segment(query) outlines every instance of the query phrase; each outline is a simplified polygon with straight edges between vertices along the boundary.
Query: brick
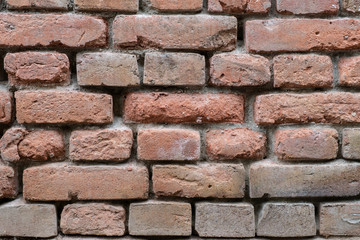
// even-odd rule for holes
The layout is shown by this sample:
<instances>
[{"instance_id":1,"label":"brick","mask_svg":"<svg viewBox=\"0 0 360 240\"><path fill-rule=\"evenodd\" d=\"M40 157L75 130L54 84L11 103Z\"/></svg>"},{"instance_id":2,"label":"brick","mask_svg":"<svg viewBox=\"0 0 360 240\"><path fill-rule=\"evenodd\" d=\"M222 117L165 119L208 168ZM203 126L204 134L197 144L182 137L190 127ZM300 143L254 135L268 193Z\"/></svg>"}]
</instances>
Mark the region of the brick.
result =
<instances>
[{"instance_id":1,"label":"brick","mask_svg":"<svg viewBox=\"0 0 360 240\"><path fill-rule=\"evenodd\" d=\"M313 204L304 203L265 203L261 212L257 228L257 236L278 237L301 237L316 236L315 208Z\"/></svg>"},{"instance_id":2,"label":"brick","mask_svg":"<svg viewBox=\"0 0 360 240\"><path fill-rule=\"evenodd\" d=\"M142 48L198 50L209 51L219 50L224 51L230 51L235 49L237 36L237 21L235 17L226 16L190 15L176 16L152 15L138 15L136 16L117 16L114 21L113 26L113 38L114 46L118 48L133 48L137 49Z\"/></svg>"},{"instance_id":3,"label":"brick","mask_svg":"<svg viewBox=\"0 0 360 240\"><path fill-rule=\"evenodd\" d=\"M25 200L34 201L66 201L74 199L83 200L107 200L130 199L146 199L148 195L148 173L147 168L133 165L126 165L121 167L113 166L75 166L67 164L51 164L42 166L28 168L24 170L23 179L23 192Z\"/></svg>"},{"instance_id":4,"label":"brick","mask_svg":"<svg viewBox=\"0 0 360 240\"><path fill-rule=\"evenodd\" d=\"M54 205L48 204L27 204L23 199L18 199L5 204L0 205L0 236L9 236L24 237L41 238L52 237L57 235L57 218L56 209Z\"/></svg>"},{"instance_id":5,"label":"brick","mask_svg":"<svg viewBox=\"0 0 360 240\"><path fill-rule=\"evenodd\" d=\"M78 123L100 124L111 123L113 120L113 115L112 96L105 94L97 94L78 92L50 90L46 91L29 91L25 90L15 92L16 104L16 111L17 121L20 123L30 123L39 124L43 123L52 124L80 124Z\"/></svg>"},{"instance_id":6,"label":"brick","mask_svg":"<svg viewBox=\"0 0 360 240\"><path fill-rule=\"evenodd\" d=\"M210 60L210 85L221 86L241 87L250 86L259 86L264 85L270 82L271 77L270 68L270 64L269 60L264 57L258 55L242 54L230 54L225 53L214 55Z\"/></svg>"},{"instance_id":7,"label":"brick","mask_svg":"<svg viewBox=\"0 0 360 240\"><path fill-rule=\"evenodd\" d=\"M131 93L127 95L124 105L124 122L159 123L221 123L225 122L234 123L242 123L244 120L244 99L242 95L232 94L216 94L208 93L204 94L196 93L189 94L183 93L171 93L161 92L143 93Z\"/></svg>"},{"instance_id":8,"label":"brick","mask_svg":"<svg viewBox=\"0 0 360 240\"><path fill-rule=\"evenodd\" d=\"M359 13L360 11L360 1L358 0L342 0L342 10L346 12L355 13Z\"/></svg>"},{"instance_id":9,"label":"brick","mask_svg":"<svg viewBox=\"0 0 360 240\"><path fill-rule=\"evenodd\" d=\"M268 13L270 9L271 5L271 1L269 0L239 0L241 1L235 0L209 0L208 5L208 12L219 13L244 14L261 14Z\"/></svg>"},{"instance_id":10,"label":"brick","mask_svg":"<svg viewBox=\"0 0 360 240\"><path fill-rule=\"evenodd\" d=\"M153 191L158 196L182 197L187 198L207 198L211 197L218 198L244 198L245 178L245 170L242 164L203 164L201 165L187 165L183 166L175 165L157 165L153 167L153 175L152 179L153 183Z\"/></svg>"},{"instance_id":11,"label":"brick","mask_svg":"<svg viewBox=\"0 0 360 240\"><path fill-rule=\"evenodd\" d=\"M250 194L251 198L260 198L265 196L270 198L277 197L287 197L291 198L298 197L336 197L355 196L360 193L360 165L356 163L349 163L344 161L340 161L319 165L315 164L293 165L282 164L269 161L263 161L251 165L250 170Z\"/></svg>"},{"instance_id":12,"label":"brick","mask_svg":"<svg viewBox=\"0 0 360 240\"><path fill-rule=\"evenodd\" d=\"M120 0L122 1L116 0L75 0L74 3L76 8L80 10L84 10L105 11L117 11L134 13L138 11L139 7L139 1L137 0Z\"/></svg>"},{"instance_id":13,"label":"brick","mask_svg":"<svg viewBox=\"0 0 360 240\"><path fill-rule=\"evenodd\" d=\"M150 202L136 203L130 203L129 226L129 231L130 235L147 236L190 236L192 231L191 227L192 221L191 205L189 203L175 202L162 202L148 201Z\"/></svg>"},{"instance_id":14,"label":"brick","mask_svg":"<svg viewBox=\"0 0 360 240\"><path fill-rule=\"evenodd\" d=\"M314 129L302 128L300 129L289 129L277 130L275 134L275 138L274 151L278 158L282 160L292 161L301 160L301 161L308 160L328 160L337 158L338 148L338 134L336 130L328 128L318 129Z\"/></svg>"},{"instance_id":15,"label":"brick","mask_svg":"<svg viewBox=\"0 0 360 240\"><path fill-rule=\"evenodd\" d=\"M79 86L114 86L119 87L136 86L140 85L139 73L137 59L135 55L118 53L104 52L99 53L85 53L77 55L77 78Z\"/></svg>"},{"instance_id":16,"label":"brick","mask_svg":"<svg viewBox=\"0 0 360 240\"><path fill-rule=\"evenodd\" d=\"M6 124L10 123L12 119L12 115L13 101L12 94L6 90L0 90L0 124Z\"/></svg>"},{"instance_id":17,"label":"brick","mask_svg":"<svg viewBox=\"0 0 360 240\"><path fill-rule=\"evenodd\" d=\"M154 9L160 12L197 12L202 10L203 6L203 1L201 0L184 0L180 1L176 0L148 0L148 4L152 10L153 9Z\"/></svg>"},{"instance_id":18,"label":"brick","mask_svg":"<svg viewBox=\"0 0 360 240\"><path fill-rule=\"evenodd\" d=\"M10 9L46 9L67 10L68 8L68 0L7 0L7 7Z\"/></svg>"},{"instance_id":19,"label":"brick","mask_svg":"<svg viewBox=\"0 0 360 240\"><path fill-rule=\"evenodd\" d=\"M236 238L253 237L255 236L255 221L254 208L251 204L245 203L196 203L195 225L195 229L200 237L232 237Z\"/></svg>"},{"instance_id":20,"label":"brick","mask_svg":"<svg viewBox=\"0 0 360 240\"><path fill-rule=\"evenodd\" d=\"M16 197L18 193L17 182L17 177L15 172L13 168L8 166L4 166L0 165L0 199L9 198L14 198Z\"/></svg>"},{"instance_id":21,"label":"brick","mask_svg":"<svg viewBox=\"0 0 360 240\"><path fill-rule=\"evenodd\" d=\"M265 124L276 124L299 123L331 123L335 124L358 123L360 122L360 95L356 93L338 92L331 92L327 93L295 94L290 94L286 93L262 95L256 97L254 108L254 114L255 122L262 125Z\"/></svg>"},{"instance_id":22,"label":"brick","mask_svg":"<svg viewBox=\"0 0 360 240\"><path fill-rule=\"evenodd\" d=\"M62 233L67 234L93 235L108 236L120 236L124 235L125 231L125 222L126 216L125 209L121 206L116 206L108 204L100 203L90 203L86 204L70 204L65 206L61 214L61 218L60 225Z\"/></svg>"},{"instance_id":23,"label":"brick","mask_svg":"<svg viewBox=\"0 0 360 240\"><path fill-rule=\"evenodd\" d=\"M324 203L320 205L320 234L326 237L331 236L360 236L360 229L358 228L359 218L360 205L358 201L355 202L346 202L328 203Z\"/></svg>"},{"instance_id":24,"label":"brick","mask_svg":"<svg viewBox=\"0 0 360 240\"><path fill-rule=\"evenodd\" d=\"M356 56L354 57L344 57L340 58L338 65L339 77L339 84L340 86L351 87L360 87L360 71L358 70L360 66L360 57Z\"/></svg>"},{"instance_id":25,"label":"brick","mask_svg":"<svg viewBox=\"0 0 360 240\"><path fill-rule=\"evenodd\" d=\"M9 85L46 85L50 84L63 85L70 85L70 64L67 55L55 52L29 52L9 53L7 54L4 60L4 67L9 77Z\"/></svg>"},{"instance_id":26,"label":"brick","mask_svg":"<svg viewBox=\"0 0 360 240\"><path fill-rule=\"evenodd\" d=\"M143 160L153 160L168 161L173 160L177 161L192 160L200 160L200 147L201 149L200 135L198 131L189 130L183 129L142 129L138 131L137 143L137 147L138 159Z\"/></svg>"},{"instance_id":27,"label":"brick","mask_svg":"<svg viewBox=\"0 0 360 240\"><path fill-rule=\"evenodd\" d=\"M91 48L100 47L105 47L107 44L107 26L104 20L96 17L72 14L22 14L0 13L0 18L3 20L0 24L0 33L2 37L0 40L0 47L61 47L74 48L87 47Z\"/></svg>"},{"instance_id":28,"label":"brick","mask_svg":"<svg viewBox=\"0 0 360 240\"><path fill-rule=\"evenodd\" d=\"M343 129L342 137L343 135L342 144L342 156L347 159L353 159L355 160L360 158L360 129L358 128L345 128L347 129Z\"/></svg>"},{"instance_id":29,"label":"brick","mask_svg":"<svg viewBox=\"0 0 360 240\"><path fill-rule=\"evenodd\" d=\"M239 128L235 129L216 129L207 131L206 136L206 145L207 153L208 157L212 160L225 160L248 159L261 159L265 157L266 151L266 138L265 134L253 131L249 129L243 128Z\"/></svg>"},{"instance_id":30,"label":"brick","mask_svg":"<svg viewBox=\"0 0 360 240\"><path fill-rule=\"evenodd\" d=\"M274 87L277 88L329 88L333 87L333 66L331 58L329 56L315 55L316 54L300 55L289 54L287 55L282 55L275 57L273 61L274 77Z\"/></svg>"},{"instance_id":31,"label":"brick","mask_svg":"<svg viewBox=\"0 0 360 240\"><path fill-rule=\"evenodd\" d=\"M247 21L245 27L245 37L246 49L250 52L274 52L297 51L325 51L348 50L359 49L360 45L359 39L356 36L360 34L360 20L348 18L344 18L342 19L283 19L255 20Z\"/></svg>"},{"instance_id":32,"label":"brick","mask_svg":"<svg viewBox=\"0 0 360 240\"><path fill-rule=\"evenodd\" d=\"M317 15L321 14L334 15L338 13L340 8L339 4L339 0L304 0L300 2L301 1L293 0L277 0L277 11L282 14L297 15Z\"/></svg>"},{"instance_id":33,"label":"brick","mask_svg":"<svg viewBox=\"0 0 360 240\"><path fill-rule=\"evenodd\" d=\"M147 53L145 56L144 84L148 85L165 86L201 86L205 84L205 57L199 54L189 53Z\"/></svg>"}]
</instances>

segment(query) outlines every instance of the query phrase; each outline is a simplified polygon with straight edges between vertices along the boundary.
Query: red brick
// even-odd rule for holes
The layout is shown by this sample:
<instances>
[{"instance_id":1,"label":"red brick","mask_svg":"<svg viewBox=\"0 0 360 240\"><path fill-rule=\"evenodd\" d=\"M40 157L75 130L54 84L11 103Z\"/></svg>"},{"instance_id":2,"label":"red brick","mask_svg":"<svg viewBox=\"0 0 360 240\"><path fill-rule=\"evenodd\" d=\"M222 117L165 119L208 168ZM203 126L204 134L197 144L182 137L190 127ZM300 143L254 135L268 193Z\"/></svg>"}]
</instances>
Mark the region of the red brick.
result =
<instances>
[{"instance_id":1,"label":"red brick","mask_svg":"<svg viewBox=\"0 0 360 240\"><path fill-rule=\"evenodd\" d=\"M194 12L201 11L203 7L203 1L201 0L180 0L182 1L176 0L148 0L150 8L154 9L160 12Z\"/></svg>"},{"instance_id":2,"label":"red brick","mask_svg":"<svg viewBox=\"0 0 360 240\"><path fill-rule=\"evenodd\" d=\"M342 154L343 158L348 159L353 159L355 160L360 159L360 129L358 128L345 128L344 130L343 128L342 138L343 136L342 143Z\"/></svg>"},{"instance_id":3,"label":"red brick","mask_svg":"<svg viewBox=\"0 0 360 240\"><path fill-rule=\"evenodd\" d=\"M180 161L185 160L200 160L200 135L198 131L189 130L183 129L143 129L138 132L138 138L137 142L138 147L137 151L138 155L138 159L143 160L162 160L167 161L176 160Z\"/></svg>"},{"instance_id":4,"label":"red brick","mask_svg":"<svg viewBox=\"0 0 360 240\"><path fill-rule=\"evenodd\" d=\"M55 52L22 52L18 53L8 53L4 60L4 67L9 75L9 83L12 85L30 85L34 84L43 85L51 84L66 85L70 84L70 64L67 55Z\"/></svg>"},{"instance_id":5,"label":"red brick","mask_svg":"<svg viewBox=\"0 0 360 240\"><path fill-rule=\"evenodd\" d=\"M133 12L137 12L139 8L139 0L75 0L74 3L76 8L80 10L86 10L105 11L112 11Z\"/></svg>"},{"instance_id":6,"label":"red brick","mask_svg":"<svg viewBox=\"0 0 360 240\"><path fill-rule=\"evenodd\" d=\"M74 199L83 200L108 200L131 199L146 199L148 195L148 173L147 168L133 165L129 165L120 167L114 166L77 166L66 164L51 164L47 165L28 168L24 170L23 177L23 192L25 200L34 201L66 201Z\"/></svg>"},{"instance_id":7,"label":"red brick","mask_svg":"<svg viewBox=\"0 0 360 240\"><path fill-rule=\"evenodd\" d=\"M344 18L342 19L281 19L259 20L251 20L246 22L245 29L245 41L247 50L251 52L273 52L296 51L329 51L360 49L360 41L357 37L360 33L360 20L348 18Z\"/></svg>"},{"instance_id":8,"label":"red brick","mask_svg":"<svg viewBox=\"0 0 360 240\"><path fill-rule=\"evenodd\" d=\"M5 90L0 90L0 124L6 124L11 122L12 118L12 113L13 103L12 94L9 92Z\"/></svg>"},{"instance_id":9,"label":"red brick","mask_svg":"<svg viewBox=\"0 0 360 240\"><path fill-rule=\"evenodd\" d=\"M275 57L273 61L274 77L274 87L279 88L331 88L333 85L333 66L331 58L327 56L316 55L314 54L307 55L282 55Z\"/></svg>"},{"instance_id":10,"label":"red brick","mask_svg":"<svg viewBox=\"0 0 360 240\"><path fill-rule=\"evenodd\" d=\"M120 48L148 48L171 49L201 50L208 51L220 50L225 51L230 51L236 48L237 30L237 21L235 17L226 16L190 15L176 16L152 15L139 15L135 16L117 16L114 21L113 26L113 39L115 47Z\"/></svg>"},{"instance_id":11,"label":"red brick","mask_svg":"<svg viewBox=\"0 0 360 240\"><path fill-rule=\"evenodd\" d=\"M133 140L133 135L131 129L104 129L100 130L84 130L72 131L70 139L70 151L70 159L74 161L122 161L130 157Z\"/></svg>"},{"instance_id":12,"label":"red brick","mask_svg":"<svg viewBox=\"0 0 360 240\"><path fill-rule=\"evenodd\" d=\"M50 9L63 10L67 10L68 8L68 0L7 0L7 5L9 9Z\"/></svg>"},{"instance_id":13,"label":"red brick","mask_svg":"<svg viewBox=\"0 0 360 240\"><path fill-rule=\"evenodd\" d=\"M67 14L22 14L0 13L0 17L2 21L0 24L0 33L2 37L0 39L0 47L68 47L72 48L87 47L105 47L107 44L107 25L103 19L85 15Z\"/></svg>"},{"instance_id":14,"label":"red brick","mask_svg":"<svg viewBox=\"0 0 360 240\"><path fill-rule=\"evenodd\" d=\"M342 10L348 12L353 13L357 13L357 15L360 11L360 1L358 0L342 0Z\"/></svg>"},{"instance_id":15,"label":"red brick","mask_svg":"<svg viewBox=\"0 0 360 240\"><path fill-rule=\"evenodd\" d=\"M274 151L278 158L284 160L328 160L337 158L338 148L338 132L334 129L285 129L276 131L275 136L275 142Z\"/></svg>"},{"instance_id":16,"label":"red brick","mask_svg":"<svg viewBox=\"0 0 360 240\"><path fill-rule=\"evenodd\" d=\"M360 94L343 92L332 92L328 93L296 94L281 93L283 94L272 94L257 96L254 105L254 114L255 122L259 124L275 124L298 123L331 123L335 124L356 123L360 123Z\"/></svg>"},{"instance_id":17,"label":"red brick","mask_svg":"<svg viewBox=\"0 0 360 240\"><path fill-rule=\"evenodd\" d=\"M339 6L339 0L304 0L300 1L296 0L277 0L277 11L282 14L287 14L304 15L308 14L309 15L322 14L333 15L338 13L340 7Z\"/></svg>"},{"instance_id":18,"label":"red brick","mask_svg":"<svg viewBox=\"0 0 360 240\"><path fill-rule=\"evenodd\" d=\"M7 198L14 198L16 197L18 193L17 184L17 177L15 172L13 168L8 166L1 166L0 164L0 199Z\"/></svg>"},{"instance_id":19,"label":"red brick","mask_svg":"<svg viewBox=\"0 0 360 240\"><path fill-rule=\"evenodd\" d=\"M260 86L266 84L270 82L271 75L270 70L270 61L264 57L256 55L242 54L218 54L213 56L210 60L210 84L217 86L233 86L237 87L252 86Z\"/></svg>"},{"instance_id":20,"label":"red brick","mask_svg":"<svg viewBox=\"0 0 360 240\"><path fill-rule=\"evenodd\" d=\"M211 160L224 160L247 159L261 159L265 157L266 151L266 138L265 134L253 131L249 129L239 129L223 129L209 130L206 134L206 140L207 154Z\"/></svg>"},{"instance_id":21,"label":"red brick","mask_svg":"<svg viewBox=\"0 0 360 240\"><path fill-rule=\"evenodd\" d=\"M360 59L359 55L354 57L346 57L340 58L338 65L339 75L339 84L340 86L351 87L360 87L360 70L359 72L360 64Z\"/></svg>"},{"instance_id":22,"label":"red brick","mask_svg":"<svg viewBox=\"0 0 360 240\"><path fill-rule=\"evenodd\" d=\"M97 94L78 92L49 90L51 91L19 91L15 92L17 119L19 123L39 123L60 124L83 123L88 123L99 124L110 123L113 121L112 98L110 95L104 94Z\"/></svg>"},{"instance_id":23,"label":"red brick","mask_svg":"<svg viewBox=\"0 0 360 240\"><path fill-rule=\"evenodd\" d=\"M153 167L153 175L152 179L153 183L153 190L157 196L179 197L190 198L207 198L211 197L216 198L244 198L245 178L245 170L242 164L203 164L201 165L187 165L183 166L173 165L157 165Z\"/></svg>"},{"instance_id":24,"label":"red brick","mask_svg":"<svg viewBox=\"0 0 360 240\"><path fill-rule=\"evenodd\" d=\"M269 0L209 0L208 5L208 11L210 12L223 13L244 14L250 14L254 13L258 14L261 13L263 14L268 12L271 6L271 1Z\"/></svg>"},{"instance_id":25,"label":"red brick","mask_svg":"<svg viewBox=\"0 0 360 240\"><path fill-rule=\"evenodd\" d=\"M132 93L128 94L125 100L124 113L124 120L127 122L136 122L149 123L153 122L164 123L220 123L225 122L242 123L244 119L244 100L243 96L234 94L213 94L209 93L205 94L200 94L196 93L192 94L155 92L151 93Z\"/></svg>"}]
</instances>

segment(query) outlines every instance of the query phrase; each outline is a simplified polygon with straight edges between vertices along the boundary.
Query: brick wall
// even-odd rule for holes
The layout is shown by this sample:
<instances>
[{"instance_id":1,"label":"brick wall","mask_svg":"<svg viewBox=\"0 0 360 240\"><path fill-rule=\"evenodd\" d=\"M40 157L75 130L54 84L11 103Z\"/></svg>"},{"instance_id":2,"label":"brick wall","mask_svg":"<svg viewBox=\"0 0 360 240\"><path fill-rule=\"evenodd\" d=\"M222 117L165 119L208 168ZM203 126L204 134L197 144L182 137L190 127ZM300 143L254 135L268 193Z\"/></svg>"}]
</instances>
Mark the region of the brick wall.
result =
<instances>
[{"instance_id":1,"label":"brick wall","mask_svg":"<svg viewBox=\"0 0 360 240\"><path fill-rule=\"evenodd\" d=\"M45 238L61 240L130 239L206 239L211 238L234 239L311 239L360 240L360 55L360 0L87 0L2 0L0 16L0 127L2 136L0 143L0 238Z\"/></svg>"}]
</instances>

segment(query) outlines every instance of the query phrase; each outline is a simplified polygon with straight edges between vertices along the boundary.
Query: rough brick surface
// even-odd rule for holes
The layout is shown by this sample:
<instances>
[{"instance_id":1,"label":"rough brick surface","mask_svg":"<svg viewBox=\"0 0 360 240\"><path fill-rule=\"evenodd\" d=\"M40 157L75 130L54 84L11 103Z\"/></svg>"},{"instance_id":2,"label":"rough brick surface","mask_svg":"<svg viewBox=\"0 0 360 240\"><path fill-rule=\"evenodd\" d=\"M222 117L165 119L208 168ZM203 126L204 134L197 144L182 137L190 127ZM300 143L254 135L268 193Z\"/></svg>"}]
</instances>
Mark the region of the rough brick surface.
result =
<instances>
[{"instance_id":1,"label":"rough brick surface","mask_svg":"<svg viewBox=\"0 0 360 240\"><path fill-rule=\"evenodd\" d=\"M58 124L87 123L98 124L111 123L113 120L112 103L112 99L111 95L103 94L97 94L77 92L49 90L49 91L26 91L18 91L15 93L16 103L16 116L19 123L38 123Z\"/></svg>"},{"instance_id":2,"label":"rough brick surface","mask_svg":"<svg viewBox=\"0 0 360 240\"><path fill-rule=\"evenodd\" d=\"M160 12L197 12L202 10L203 5L203 1L201 0L181 0L183 1L175 0L147 0L149 5L151 9L154 9Z\"/></svg>"},{"instance_id":3,"label":"rough brick surface","mask_svg":"<svg viewBox=\"0 0 360 240\"><path fill-rule=\"evenodd\" d=\"M312 164L290 165L277 163L270 161L263 161L251 165L250 172L250 196L253 198L260 198L264 196L271 197L287 197L291 198L296 197L334 197L357 196L360 192L360 165L356 163L352 163L339 161L338 162L323 164Z\"/></svg>"},{"instance_id":4,"label":"rough brick surface","mask_svg":"<svg viewBox=\"0 0 360 240\"><path fill-rule=\"evenodd\" d=\"M131 150L133 142L133 134L131 129L105 129L103 130L80 130L71 132L69 147L69 153L71 160L76 161L120 161L130 158Z\"/></svg>"},{"instance_id":5,"label":"rough brick surface","mask_svg":"<svg viewBox=\"0 0 360 240\"><path fill-rule=\"evenodd\" d=\"M36 84L40 85L49 84L68 85L70 82L70 65L69 60L66 54L64 54L53 52L32 52L28 52L12 53L7 54L4 60L4 67L6 71L9 75L9 83L12 85L29 85Z\"/></svg>"},{"instance_id":6,"label":"rough brick surface","mask_svg":"<svg viewBox=\"0 0 360 240\"><path fill-rule=\"evenodd\" d=\"M105 47L107 43L107 26L104 20L94 17L82 15L68 14L22 14L0 13L0 18L3 20L0 24L0 33L2 37L0 40L0 47L30 47L34 46L41 47L53 47L57 46L74 48L85 47Z\"/></svg>"},{"instance_id":7,"label":"rough brick surface","mask_svg":"<svg viewBox=\"0 0 360 240\"><path fill-rule=\"evenodd\" d=\"M23 178L24 190L23 188L25 200L42 201L67 201L72 199L87 200L105 200L128 199L142 199L147 198L148 192L148 173L147 168L133 165L127 165L119 167L113 166L74 166L67 164L54 164L28 168L24 172Z\"/></svg>"},{"instance_id":8,"label":"rough brick surface","mask_svg":"<svg viewBox=\"0 0 360 240\"><path fill-rule=\"evenodd\" d=\"M9 92L5 90L0 90L0 124L6 124L11 122L12 118L12 110L13 106L12 101L13 101L12 94Z\"/></svg>"},{"instance_id":9,"label":"rough brick surface","mask_svg":"<svg viewBox=\"0 0 360 240\"><path fill-rule=\"evenodd\" d=\"M237 36L237 23L236 18L225 16L210 16L206 15L184 16L154 16L138 15L136 16L117 16L114 21L113 26L113 41L115 46L119 48L149 48L172 49L188 49L209 51L214 50L218 50L229 51L235 48Z\"/></svg>"},{"instance_id":10,"label":"rough brick surface","mask_svg":"<svg viewBox=\"0 0 360 240\"><path fill-rule=\"evenodd\" d=\"M360 87L360 70L359 72L360 64L360 57L356 56L354 57L346 57L340 58L338 65L339 75L339 84L340 86L351 87Z\"/></svg>"},{"instance_id":11,"label":"rough brick surface","mask_svg":"<svg viewBox=\"0 0 360 240\"><path fill-rule=\"evenodd\" d=\"M271 6L271 1L269 0L209 0L208 5L208 12L221 13L243 14L250 14L254 13L258 14L261 13L263 14L268 12Z\"/></svg>"},{"instance_id":12,"label":"rough brick surface","mask_svg":"<svg viewBox=\"0 0 360 240\"><path fill-rule=\"evenodd\" d=\"M100 0L102 1L96 0L74 0L75 7L80 10L85 10L106 11L112 11L131 12L137 12L139 7L139 0Z\"/></svg>"},{"instance_id":13,"label":"rough brick surface","mask_svg":"<svg viewBox=\"0 0 360 240\"><path fill-rule=\"evenodd\" d=\"M334 129L309 129L303 128L301 129L292 129L278 130L275 134L275 140L274 151L279 159L292 161L293 160L301 160L299 161L308 160L328 160L337 158L338 148L338 132Z\"/></svg>"},{"instance_id":14,"label":"rough brick surface","mask_svg":"<svg viewBox=\"0 0 360 240\"><path fill-rule=\"evenodd\" d=\"M99 203L91 203L87 204L70 204L65 206L61 214L61 220L60 224L61 230L64 234L97 235L104 236L120 236L124 235L125 231L125 217L126 219L125 209L121 206L116 206L107 204Z\"/></svg>"},{"instance_id":15,"label":"rough brick surface","mask_svg":"<svg viewBox=\"0 0 360 240\"><path fill-rule=\"evenodd\" d=\"M232 237L236 238L255 237L255 221L254 208L251 204L243 203L196 203L195 206L196 210L195 217L195 229L198 233L200 237Z\"/></svg>"},{"instance_id":16,"label":"rough brick surface","mask_svg":"<svg viewBox=\"0 0 360 240\"><path fill-rule=\"evenodd\" d=\"M131 93L127 95L124 105L124 120L127 122L136 122L149 123L153 122L162 123L220 123L225 122L242 123L244 119L244 100L243 96L234 94L213 94L209 93L205 94L188 94L176 93L155 92L151 93Z\"/></svg>"},{"instance_id":17,"label":"rough brick surface","mask_svg":"<svg viewBox=\"0 0 360 240\"><path fill-rule=\"evenodd\" d=\"M176 160L174 161L191 160L199 160L200 156L200 150L201 146L200 139L200 135L198 131L189 130L181 129L143 129L138 131L137 144L138 146L137 151L138 155L138 159L143 160L154 160L169 161Z\"/></svg>"},{"instance_id":18,"label":"rough brick surface","mask_svg":"<svg viewBox=\"0 0 360 240\"><path fill-rule=\"evenodd\" d=\"M148 85L167 86L201 86L205 84L205 57L199 54L189 53L147 53L145 56L145 61L144 84Z\"/></svg>"},{"instance_id":19,"label":"rough brick surface","mask_svg":"<svg viewBox=\"0 0 360 240\"><path fill-rule=\"evenodd\" d=\"M301 237L316 236L315 208L313 204L303 203L266 203L261 211L259 220L257 228L257 236L276 237Z\"/></svg>"},{"instance_id":20,"label":"rough brick surface","mask_svg":"<svg viewBox=\"0 0 360 240\"><path fill-rule=\"evenodd\" d=\"M358 128L348 128L344 129L342 134L343 138L342 143L342 156L347 159L360 159L360 129Z\"/></svg>"},{"instance_id":21,"label":"rough brick surface","mask_svg":"<svg viewBox=\"0 0 360 240\"><path fill-rule=\"evenodd\" d=\"M348 18L343 19L281 19L259 20L251 20L246 22L245 30L245 40L247 50L251 52L273 52L296 51L312 51L314 50L325 51L360 49L360 44L359 40L356 36L360 34L360 20Z\"/></svg>"},{"instance_id":22,"label":"rough brick surface","mask_svg":"<svg viewBox=\"0 0 360 240\"><path fill-rule=\"evenodd\" d=\"M356 123L360 123L360 96L358 93L338 92L332 92L328 93L295 94L284 93L278 94L272 94L257 96L254 105L254 116L256 124L274 124L297 123L331 123L335 124Z\"/></svg>"},{"instance_id":23,"label":"rough brick surface","mask_svg":"<svg viewBox=\"0 0 360 240\"><path fill-rule=\"evenodd\" d=\"M14 198L16 197L18 192L17 181L17 177L15 172L13 168L8 166L4 166L0 165L0 199L7 198Z\"/></svg>"},{"instance_id":24,"label":"rough brick surface","mask_svg":"<svg viewBox=\"0 0 360 240\"><path fill-rule=\"evenodd\" d=\"M333 66L331 58L328 56L317 55L313 54L305 55L296 55L291 54L287 55L282 55L278 56L273 59L274 79L274 87L279 88L331 88L333 85Z\"/></svg>"},{"instance_id":25,"label":"rough brick surface","mask_svg":"<svg viewBox=\"0 0 360 240\"><path fill-rule=\"evenodd\" d=\"M77 55L77 76L78 84L82 86L114 86L118 87L135 86L139 85L140 83L139 73L137 59L135 55L128 54L105 52L100 53L86 53Z\"/></svg>"},{"instance_id":26,"label":"rough brick surface","mask_svg":"<svg viewBox=\"0 0 360 240\"><path fill-rule=\"evenodd\" d=\"M342 4L343 10L351 13L359 13L360 11L360 1L358 0L342 0Z\"/></svg>"},{"instance_id":27,"label":"rough brick surface","mask_svg":"<svg viewBox=\"0 0 360 240\"><path fill-rule=\"evenodd\" d=\"M189 203L173 202L161 202L149 201L151 202L135 203L130 204L129 225L129 231L130 235L141 236L190 236L192 231L191 229L192 223L191 205Z\"/></svg>"},{"instance_id":28,"label":"rough brick surface","mask_svg":"<svg viewBox=\"0 0 360 240\"><path fill-rule=\"evenodd\" d=\"M211 160L224 160L247 159L261 159L265 157L266 151L266 138L265 134L258 132L253 131L249 129L219 129L209 130L206 134L206 144L207 154Z\"/></svg>"},{"instance_id":29,"label":"rough brick surface","mask_svg":"<svg viewBox=\"0 0 360 240\"><path fill-rule=\"evenodd\" d=\"M300 1L294 0L277 0L277 11L283 14L293 14L297 15L306 14L311 15L320 14L324 14L333 15L338 13L340 7L339 6L339 0L304 0Z\"/></svg>"},{"instance_id":30,"label":"rough brick surface","mask_svg":"<svg viewBox=\"0 0 360 240\"><path fill-rule=\"evenodd\" d=\"M48 9L65 10L69 7L68 6L69 1L67 0L7 0L7 4L8 8L13 9L33 9L31 8L40 9Z\"/></svg>"},{"instance_id":31,"label":"rough brick surface","mask_svg":"<svg viewBox=\"0 0 360 240\"><path fill-rule=\"evenodd\" d=\"M157 165L153 167L153 175L152 179L153 183L153 190L157 196L166 196L192 198L196 197L201 198L207 198L211 197L218 198L240 198L244 197L245 177L245 170L242 164L203 164L197 166L187 165L183 166L175 165Z\"/></svg>"},{"instance_id":32,"label":"rough brick surface","mask_svg":"<svg viewBox=\"0 0 360 240\"><path fill-rule=\"evenodd\" d=\"M210 84L217 86L232 86L236 87L255 86L259 86L264 85L270 82L271 77L270 68L270 61L264 57L256 55L242 54L229 54L225 53L214 55L210 60Z\"/></svg>"}]
</instances>

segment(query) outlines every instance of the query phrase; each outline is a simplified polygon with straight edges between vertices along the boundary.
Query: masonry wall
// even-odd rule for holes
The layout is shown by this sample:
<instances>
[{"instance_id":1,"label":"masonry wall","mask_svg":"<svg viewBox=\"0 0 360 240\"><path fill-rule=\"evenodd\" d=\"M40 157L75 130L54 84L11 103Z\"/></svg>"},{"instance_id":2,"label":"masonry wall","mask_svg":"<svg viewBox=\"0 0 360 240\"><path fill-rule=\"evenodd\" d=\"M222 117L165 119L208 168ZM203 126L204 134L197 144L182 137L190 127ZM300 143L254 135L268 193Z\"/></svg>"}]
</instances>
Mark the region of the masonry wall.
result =
<instances>
[{"instance_id":1,"label":"masonry wall","mask_svg":"<svg viewBox=\"0 0 360 240\"><path fill-rule=\"evenodd\" d=\"M0 124L2 136L0 143L0 237L22 239L44 238L69 240L80 239L238 239L347 239L360 240L360 55L360 0L139 0L14 0L2 0L0 16Z\"/></svg>"}]
</instances>

